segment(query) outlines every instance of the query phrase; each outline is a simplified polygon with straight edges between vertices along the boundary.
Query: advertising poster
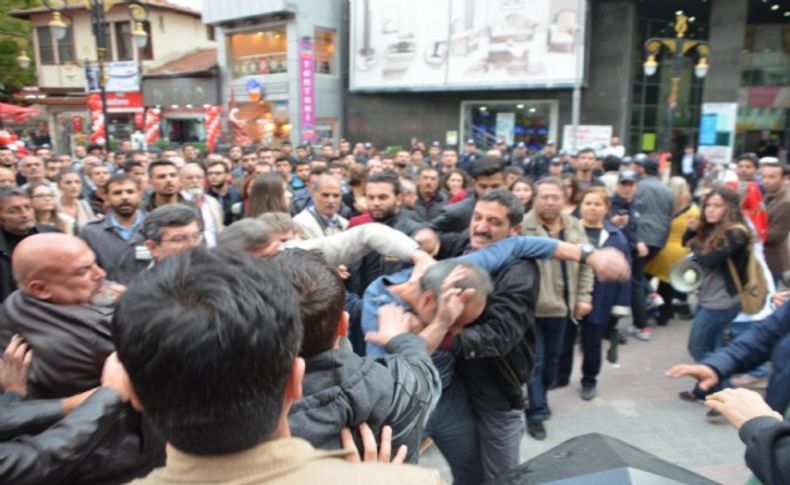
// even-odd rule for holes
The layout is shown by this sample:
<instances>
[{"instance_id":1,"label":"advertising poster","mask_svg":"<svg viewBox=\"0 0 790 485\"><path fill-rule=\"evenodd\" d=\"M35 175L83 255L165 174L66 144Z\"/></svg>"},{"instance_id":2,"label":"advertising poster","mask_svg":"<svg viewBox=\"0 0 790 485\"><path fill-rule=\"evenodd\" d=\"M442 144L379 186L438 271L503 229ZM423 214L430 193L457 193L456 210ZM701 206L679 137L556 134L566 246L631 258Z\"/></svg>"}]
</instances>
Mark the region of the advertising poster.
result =
<instances>
[{"instance_id":1,"label":"advertising poster","mask_svg":"<svg viewBox=\"0 0 790 485\"><path fill-rule=\"evenodd\" d=\"M396 89L426 90L479 88L490 89L572 86L584 76L581 70L584 48L585 1L580 0L433 0L429 2L414 0L351 0L350 55L350 88L357 91Z\"/></svg>"},{"instance_id":2,"label":"advertising poster","mask_svg":"<svg viewBox=\"0 0 790 485\"><path fill-rule=\"evenodd\" d=\"M105 88L107 92L129 92L140 91L140 83L139 68L137 62L132 61L105 62L105 69L107 76L107 84ZM99 77L99 68L97 64L90 64L85 66L86 92L100 92Z\"/></svg>"},{"instance_id":3,"label":"advertising poster","mask_svg":"<svg viewBox=\"0 0 790 485\"><path fill-rule=\"evenodd\" d=\"M564 125L563 130L563 140L562 149L569 151L577 151L586 148L591 148L597 151L610 145L612 134L612 125L578 125L576 132L576 142L574 146L573 125Z\"/></svg>"},{"instance_id":4,"label":"advertising poster","mask_svg":"<svg viewBox=\"0 0 790 485\"><path fill-rule=\"evenodd\" d=\"M315 118L314 61L313 44L311 40L303 38L300 42L300 76L301 117L301 139L306 142L313 142L316 133Z\"/></svg>"},{"instance_id":5,"label":"advertising poster","mask_svg":"<svg viewBox=\"0 0 790 485\"><path fill-rule=\"evenodd\" d=\"M702 103L698 144L698 152L709 160L718 164L728 164L732 161L734 146L734 137L736 125L738 108L737 103Z\"/></svg>"}]
</instances>

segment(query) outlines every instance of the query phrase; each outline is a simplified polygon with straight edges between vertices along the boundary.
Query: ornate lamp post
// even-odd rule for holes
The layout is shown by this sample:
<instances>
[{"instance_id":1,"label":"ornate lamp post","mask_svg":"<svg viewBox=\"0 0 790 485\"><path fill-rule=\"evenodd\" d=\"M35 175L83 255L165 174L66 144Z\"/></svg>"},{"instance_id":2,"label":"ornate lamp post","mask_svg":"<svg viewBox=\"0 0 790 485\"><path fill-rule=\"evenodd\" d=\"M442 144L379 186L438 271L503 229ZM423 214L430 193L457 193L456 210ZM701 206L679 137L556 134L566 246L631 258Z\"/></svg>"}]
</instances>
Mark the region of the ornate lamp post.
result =
<instances>
[{"instance_id":1,"label":"ornate lamp post","mask_svg":"<svg viewBox=\"0 0 790 485\"><path fill-rule=\"evenodd\" d=\"M699 58L698 62L694 67L694 73L699 78L704 78L708 70L707 57L711 48L706 41L685 39L685 34L688 28L689 18L681 11L677 11L674 29L677 35L671 38L651 37L645 42L644 47L647 58L643 65L643 71L646 76L653 76L657 71L659 64L656 59L663 49L670 56L669 60L672 76L670 94L668 100L667 122L668 129L664 144L666 149L672 151L672 134L674 126L675 110L677 106L683 60L686 55L695 51Z\"/></svg>"},{"instance_id":2,"label":"ornate lamp post","mask_svg":"<svg viewBox=\"0 0 790 485\"><path fill-rule=\"evenodd\" d=\"M108 122L106 93L107 77L105 69L105 62L107 55L107 28L105 14L118 4L125 3L129 5L129 15L134 24L132 34L135 44L138 48L144 48L148 41L148 35L143 26L148 17L147 7L140 0L81 0L73 3L83 5L90 12L92 29L97 48L98 79L102 104L102 115L106 126ZM69 0L45 0L44 4L52 11L52 18L48 24L52 37L58 40L63 40L68 33L68 27L62 18L62 11L69 7Z\"/></svg>"}]
</instances>

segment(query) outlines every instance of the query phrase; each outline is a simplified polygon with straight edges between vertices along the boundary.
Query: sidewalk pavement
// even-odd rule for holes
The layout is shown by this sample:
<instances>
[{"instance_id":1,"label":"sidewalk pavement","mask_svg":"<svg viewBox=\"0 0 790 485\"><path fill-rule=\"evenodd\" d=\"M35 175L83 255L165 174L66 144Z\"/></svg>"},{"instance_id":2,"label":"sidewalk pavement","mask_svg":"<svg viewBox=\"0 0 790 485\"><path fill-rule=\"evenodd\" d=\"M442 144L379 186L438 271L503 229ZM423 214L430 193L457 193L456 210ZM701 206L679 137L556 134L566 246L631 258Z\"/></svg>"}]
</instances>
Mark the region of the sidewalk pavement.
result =
<instances>
[{"instance_id":1,"label":"sidewalk pavement","mask_svg":"<svg viewBox=\"0 0 790 485\"><path fill-rule=\"evenodd\" d=\"M574 373L569 386L549 392L549 402L552 413L551 419L545 423L548 436L545 441L537 441L525 434L521 448L522 463L575 436L596 432L615 437L656 456L723 484L744 484L750 473L743 460L744 447L737 435L737 431L726 422L718 424L708 422L704 416L708 408L702 405L681 401L677 396L680 391L692 389L693 382L691 378L671 379L664 377L665 370L677 363L692 363L685 346L692 321L672 320L668 326L654 328L651 342L643 342L629 337L628 344L619 346L619 367L604 361L598 383L598 396L588 403L580 399L580 375L581 354L577 350ZM445 461L436 447L432 446L421 456L420 465L440 470L444 479L450 484L451 476ZM609 344L604 340L604 355Z\"/></svg>"}]
</instances>

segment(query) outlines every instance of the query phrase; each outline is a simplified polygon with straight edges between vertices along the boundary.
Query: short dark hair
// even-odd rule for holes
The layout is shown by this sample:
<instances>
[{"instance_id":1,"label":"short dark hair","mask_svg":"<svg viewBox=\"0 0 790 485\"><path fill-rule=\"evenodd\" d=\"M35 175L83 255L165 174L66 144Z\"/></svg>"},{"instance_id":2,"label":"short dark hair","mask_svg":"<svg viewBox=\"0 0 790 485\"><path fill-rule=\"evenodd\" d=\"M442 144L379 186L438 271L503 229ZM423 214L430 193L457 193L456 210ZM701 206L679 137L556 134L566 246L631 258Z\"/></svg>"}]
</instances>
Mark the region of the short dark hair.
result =
<instances>
[{"instance_id":1,"label":"short dark hair","mask_svg":"<svg viewBox=\"0 0 790 485\"><path fill-rule=\"evenodd\" d=\"M217 243L218 246L234 251L242 251L249 252L264 248L271 243L271 229L269 225L258 218L245 218L235 222L219 233Z\"/></svg>"},{"instance_id":2,"label":"short dark hair","mask_svg":"<svg viewBox=\"0 0 790 485\"><path fill-rule=\"evenodd\" d=\"M138 161L134 161L133 159L130 159L124 163L123 167L122 167L124 172L129 172L132 168L139 167L143 167L142 163Z\"/></svg>"},{"instance_id":3,"label":"short dark hair","mask_svg":"<svg viewBox=\"0 0 790 485\"><path fill-rule=\"evenodd\" d=\"M288 163L290 166L291 162L287 157L279 157L275 159L274 163L275 165L279 163Z\"/></svg>"},{"instance_id":4,"label":"short dark hair","mask_svg":"<svg viewBox=\"0 0 790 485\"><path fill-rule=\"evenodd\" d=\"M455 285L455 288L468 289L475 289L477 295L484 296L488 296L493 290L493 284L490 275L485 271L472 264L462 262L456 259L450 259L437 262L426 269L425 273L421 277L419 281L420 289L423 292L430 291L437 296L441 294L444 281L447 277L456 267L460 266L469 270L469 274Z\"/></svg>"},{"instance_id":5,"label":"short dark hair","mask_svg":"<svg viewBox=\"0 0 790 485\"><path fill-rule=\"evenodd\" d=\"M505 168L504 173L507 174L511 174L519 176L523 176L524 175L524 171L521 167L515 166L510 166Z\"/></svg>"},{"instance_id":6,"label":"short dark hair","mask_svg":"<svg viewBox=\"0 0 790 485\"><path fill-rule=\"evenodd\" d=\"M487 192L478 200L481 202L495 202L501 205L507 209L507 214L508 220L511 226L521 224L524 218L524 206L511 191L503 189L495 189Z\"/></svg>"},{"instance_id":7,"label":"short dark hair","mask_svg":"<svg viewBox=\"0 0 790 485\"><path fill-rule=\"evenodd\" d=\"M159 159L150 163L148 167L148 173L149 177L152 175L155 168L160 167L169 166L177 169L176 165L171 161L167 159Z\"/></svg>"},{"instance_id":8,"label":"short dark hair","mask_svg":"<svg viewBox=\"0 0 790 485\"><path fill-rule=\"evenodd\" d=\"M756 168L760 167L759 166L758 158L756 154L754 153L747 152L747 153L740 154L736 159L736 163L742 160L746 160L752 163L752 165Z\"/></svg>"},{"instance_id":9,"label":"short dark hair","mask_svg":"<svg viewBox=\"0 0 790 485\"><path fill-rule=\"evenodd\" d=\"M149 419L164 439L183 452L200 455L215 455L233 453L254 447L277 433L287 381L302 340L302 325L299 313L299 301L293 287L278 274L280 270L269 262L240 253L199 248L169 258L132 282L119 300L113 319L113 338L115 347Z\"/></svg>"},{"instance_id":10,"label":"short dark hair","mask_svg":"<svg viewBox=\"0 0 790 485\"><path fill-rule=\"evenodd\" d=\"M206 168L209 169L214 166L221 165L226 173L227 171L228 173L228 167L225 161L221 160L215 160L213 161L209 161L207 164Z\"/></svg>"},{"instance_id":11,"label":"short dark hair","mask_svg":"<svg viewBox=\"0 0 790 485\"><path fill-rule=\"evenodd\" d=\"M310 166L310 161L305 159L299 159L294 163L294 167L302 165L305 165Z\"/></svg>"},{"instance_id":12,"label":"short dark hair","mask_svg":"<svg viewBox=\"0 0 790 485\"><path fill-rule=\"evenodd\" d=\"M0 203L4 203L8 199L14 197L23 197L29 199L31 198L30 194L22 188L15 186L4 186L0 188Z\"/></svg>"},{"instance_id":13,"label":"short dark hair","mask_svg":"<svg viewBox=\"0 0 790 485\"><path fill-rule=\"evenodd\" d=\"M182 227L197 221L199 227L202 222L202 218L195 208L181 204L169 204L157 208L146 215L140 228L140 232L145 239L160 242L162 234L164 228L171 227Z\"/></svg>"},{"instance_id":14,"label":"short dark hair","mask_svg":"<svg viewBox=\"0 0 790 485\"><path fill-rule=\"evenodd\" d=\"M417 177L419 177L423 172L428 171L433 171L439 174L439 169L431 165L423 165L417 172Z\"/></svg>"},{"instance_id":15,"label":"short dark hair","mask_svg":"<svg viewBox=\"0 0 790 485\"><path fill-rule=\"evenodd\" d=\"M308 358L332 348L335 341L337 325L344 311L346 293L344 283L336 269L329 266L321 255L314 252L297 249L288 249L277 254L271 259L280 267L280 274L293 285L300 299L300 313L303 326L303 340L300 353L302 357Z\"/></svg>"},{"instance_id":16,"label":"short dark hair","mask_svg":"<svg viewBox=\"0 0 790 485\"><path fill-rule=\"evenodd\" d=\"M615 155L610 154L603 158L603 170L606 172L614 171L618 171L622 163L621 158Z\"/></svg>"},{"instance_id":17,"label":"short dark hair","mask_svg":"<svg viewBox=\"0 0 790 485\"><path fill-rule=\"evenodd\" d=\"M595 155L595 150L594 150L591 148L587 147L582 149L577 152L576 157L586 153L591 153L594 157Z\"/></svg>"},{"instance_id":18,"label":"short dark hair","mask_svg":"<svg viewBox=\"0 0 790 485\"><path fill-rule=\"evenodd\" d=\"M399 195L401 192L399 176L396 172L389 170L385 171L381 171L369 176L367 180L367 184L384 183L390 184L393 188L395 195Z\"/></svg>"},{"instance_id":19,"label":"short dark hair","mask_svg":"<svg viewBox=\"0 0 790 485\"><path fill-rule=\"evenodd\" d=\"M129 182L134 184L139 191L140 187L139 184L132 176L127 173L117 173L110 178L104 185L104 190L108 193L111 185L125 183Z\"/></svg>"},{"instance_id":20,"label":"short dark hair","mask_svg":"<svg viewBox=\"0 0 790 485\"><path fill-rule=\"evenodd\" d=\"M475 163L475 164L472 170L472 177L476 179L480 177L489 176L503 172L504 168L501 160L496 158L486 157Z\"/></svg>"}]
</instances>

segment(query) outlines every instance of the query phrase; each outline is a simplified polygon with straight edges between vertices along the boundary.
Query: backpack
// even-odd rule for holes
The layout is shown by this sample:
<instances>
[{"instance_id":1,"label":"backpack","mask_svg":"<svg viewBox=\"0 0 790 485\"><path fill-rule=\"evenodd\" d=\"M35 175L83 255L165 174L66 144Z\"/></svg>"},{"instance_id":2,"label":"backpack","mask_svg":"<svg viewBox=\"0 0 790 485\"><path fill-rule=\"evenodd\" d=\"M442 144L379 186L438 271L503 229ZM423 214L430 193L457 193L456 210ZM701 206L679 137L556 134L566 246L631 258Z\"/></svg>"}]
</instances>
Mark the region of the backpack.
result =
<instances>
[{"instance_id":1,"label":"backpack","mask_svg":"<svg viewBox=\"0 0 790 485\"><path fill-rule=\"evenodd\" d=\"M731 258L727 259L728 268L731 276L741 298L741 311L746 314L750 315L754 315L760 312L764 307L768 293L768 289L765 275L762 267L755 257L753 247L749 251L745 274L745 281L742 282L735 266Z\"/></svg>"}]
</instances>

